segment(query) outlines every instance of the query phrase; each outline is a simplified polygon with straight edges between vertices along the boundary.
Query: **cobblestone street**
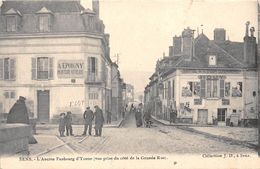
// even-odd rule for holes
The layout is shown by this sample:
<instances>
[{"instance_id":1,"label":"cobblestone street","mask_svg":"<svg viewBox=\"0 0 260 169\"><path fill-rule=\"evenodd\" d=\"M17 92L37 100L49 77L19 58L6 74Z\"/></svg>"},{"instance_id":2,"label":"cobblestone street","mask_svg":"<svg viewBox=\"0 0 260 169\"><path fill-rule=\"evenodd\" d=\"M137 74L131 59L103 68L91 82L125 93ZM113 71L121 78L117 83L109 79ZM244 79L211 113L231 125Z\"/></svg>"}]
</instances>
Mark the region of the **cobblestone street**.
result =
<instances>
[{"instance_id":1,"label":"cobblestone street","mask_svg":"<svg viewBox=\"0 0 260 169\"><path fill-rule=\"evenodd\" d=\"M204 136L204 135L194 133L176 128L173 126L164 126L155 122L151 128L136 128L135 123L134 115L131 113L123 123L122 127L118 128L104 128L102 137L89 136L85 137L81 136L83 128L83 126L74 126L74 132L75 136L72 136L60 138L57 136L57 130L54 126L51 130L42 130L38 131L39 134L35 136L39 143L35 145L30 145L30 155L38 155L45 154L52 155L57 153L62 154L74 153L75 154L118 154L122 153L127 154L141 154L145 153L149 154L152 153L163 154L167 153L176 154L189 154L218 153L233 153L237 152L252 153L256 153L255 150L239 145L235 145L219 140Z\"/></svg>"}]
</instances>

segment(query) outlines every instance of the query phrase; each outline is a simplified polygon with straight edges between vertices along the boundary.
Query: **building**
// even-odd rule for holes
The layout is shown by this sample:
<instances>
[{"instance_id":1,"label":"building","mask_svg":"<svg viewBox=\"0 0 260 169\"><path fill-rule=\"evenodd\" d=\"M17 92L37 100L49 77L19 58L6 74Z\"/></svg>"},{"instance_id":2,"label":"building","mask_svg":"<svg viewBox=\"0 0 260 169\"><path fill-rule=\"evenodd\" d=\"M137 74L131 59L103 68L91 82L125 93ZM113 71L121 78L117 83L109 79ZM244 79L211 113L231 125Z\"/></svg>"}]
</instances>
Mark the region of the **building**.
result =
<instances>
[{"instance_id":1,"label":"building","mask_svg":"<svg viewBox=\"0 0 260 169\"><path fill-rule=\"evenodd\" d=\"M118 69L118 65L115 63L113 63L112 66L112 100L112 120L119 120L117 119L121 118L121 114L123 110L123 104L124 106L123 99L123 80L120 75L120 71Z\"/></svg>"},{"instance_id":2,"label":"building","mask_svg":"<svg viewBox=\"0 0 260 169\"><path fill-rule=\"evenodd\" d=\"M82 118L82 114L87 106L93 107L98 104L104 111L111 111L111 96L112 92L111 81L111 69L112 63L110 58L109 39L109 35L104 32L105 27L102 21L99 17L99 0L93 0L93 10L86 9L81 5L79 0L60 0L56 1L42 0L37 1L19 0L4 0L1 7L0 24L0 108L2 113L8 113L10 108L19 96L23 96L27 98L28 108L40 122L47 122L52 119L57 117L61 112L70 111L74 114Z\"/></svg>"},{"instance_id":3,"label":"building","mask_svg":"<svg viewBox=\"0 0 260 169\"><path fill-rule=\"evenodd\" d=\"M257 121L257 115L258 109L257 104L258 100L257 87L256 51L257 49L253 26L249 29L249 21L246 24L246 32L243 42L233 42L226 39L226 31L222 28L214 29L214 39L210 40L203 32L194 39L194 31L189 28L184 29L181 36L177 36L173 37L173 44L169 49L169 56L165 57L157 62L155 73L150 78L150 82L145 89L145 104L153 107L153 115L160 119L169 120L169 107L171 106L177 110L177 122L189 123L225 125L230 123L230 118L235 119L241 123L238 124L251 125L255 125Z\"/></svg>"},{"instance_id":4,"label":"building","mask_svg":"<svg viewBox=\"0 0 260 169\"><path fill-rule=\"evenodd\" d=\"M130 84L126 84L125 102L127 104L130 102L134 102L134 86Z\"/></svg>"}]
</instances>

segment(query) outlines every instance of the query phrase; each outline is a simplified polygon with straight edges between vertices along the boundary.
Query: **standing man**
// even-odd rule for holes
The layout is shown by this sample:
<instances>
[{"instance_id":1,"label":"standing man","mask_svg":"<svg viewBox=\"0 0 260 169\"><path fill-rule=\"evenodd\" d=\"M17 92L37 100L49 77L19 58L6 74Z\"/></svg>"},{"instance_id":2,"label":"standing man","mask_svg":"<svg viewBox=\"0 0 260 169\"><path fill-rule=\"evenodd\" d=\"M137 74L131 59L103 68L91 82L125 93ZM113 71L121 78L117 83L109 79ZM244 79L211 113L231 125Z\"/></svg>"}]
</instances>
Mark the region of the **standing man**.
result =
<instances>
[{"instance_id":1,"label":"standing man","mask_svg":"<svg viewBox=\"0 0 260 169\"><path fill-rule=\"evenodd\" d=\"M170 123L174 123L174 111L172 107L172 106L171 104L169 108L170 118Z\"/></svg>"},{"instance_id":2,"label":"standing man","mask_svg":"<svg viewBox=\"0 0 260 169\"><path fill-rule=\"evenodd\" d=\"M93 111L89 108L91 107L87 107L83 115L84 121L85 119L84 131L82 135L85 136L87 131L88 128L88 134L91 135L92 127L92 121L94 117Z\"/></svg>"},{"instance_id":3,"label":"standing man","mask_svg":"<svg viewBox=\"0 0 260 169\"><path fill-rule=\"evenodd\" d=\"M95 108L95 136L101 136L102 134L102 129L104 121L103 113L102 110L99 108L100 107L96 105L94 108Z\"/></svg>"},{"instance_id":4,"label":"standing man","mask_svg":"<svg viewBox=\"0 0 260 169\"><path fill-rule=\"evenodd\" d=\"M70 111L68 111L66 116L65 116L66 130L66 135L68 136L70 136L68 135L73 136L72 121L72 115Z\"/></svg>"}]
</instances>

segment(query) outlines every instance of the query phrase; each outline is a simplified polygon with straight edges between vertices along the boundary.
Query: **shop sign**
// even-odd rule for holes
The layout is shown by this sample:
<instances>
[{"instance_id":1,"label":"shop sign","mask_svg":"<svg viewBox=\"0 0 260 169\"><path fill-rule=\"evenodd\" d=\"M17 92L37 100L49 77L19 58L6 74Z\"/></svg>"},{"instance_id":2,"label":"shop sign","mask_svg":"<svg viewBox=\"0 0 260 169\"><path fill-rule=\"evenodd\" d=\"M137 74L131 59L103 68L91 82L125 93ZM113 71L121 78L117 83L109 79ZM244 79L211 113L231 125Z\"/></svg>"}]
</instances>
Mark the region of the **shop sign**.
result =
<instances>
[{"instance_id":1,"label":"shop sign","mask_svg":"<svg viewBox=\"0 0 260 169\"><path fill-rule=\"evenodd\" d=\"M58 63L57 68L57 72L58 78L83 78L84 66L84 61L82 60L59 60Z\"/></svg>"},{"instance_id":2,"label":"shop sign","mask_svg":"<svg viewBox=\"0 0 260 169\"><path fill-rule=\"evenodd\" d=\"M198 78L202 80L222 80L226 79L226 76L224 75L199 75Z\"/></svg>"}]
</instances>

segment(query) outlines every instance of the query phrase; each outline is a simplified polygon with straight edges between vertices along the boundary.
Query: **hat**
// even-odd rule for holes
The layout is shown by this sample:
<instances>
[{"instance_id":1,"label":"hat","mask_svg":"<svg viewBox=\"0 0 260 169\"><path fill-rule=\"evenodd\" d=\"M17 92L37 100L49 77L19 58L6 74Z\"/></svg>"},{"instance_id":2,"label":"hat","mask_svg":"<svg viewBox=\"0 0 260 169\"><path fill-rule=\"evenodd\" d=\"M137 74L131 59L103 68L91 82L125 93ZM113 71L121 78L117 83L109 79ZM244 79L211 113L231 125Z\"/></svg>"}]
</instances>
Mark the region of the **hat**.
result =
<instances>
[{"instance_id":1,"label":"hat","mask_svg":"<svg viewBox=\"0 0 260 169\"><path fill-rule=\"evenodd\" d=\"M19 100L26 100L26 98L22 96L19 96Z\"/></svg>"},{"instance_id":2,"label":"hat","mask_svg":"<svg viewBox=\"0 0 260 169\"><path fill-rule=\"evenodd\" d=\"M87 108L86 106L86 109L90 109L89 105Z\"/></svg>"}]
</instances>

